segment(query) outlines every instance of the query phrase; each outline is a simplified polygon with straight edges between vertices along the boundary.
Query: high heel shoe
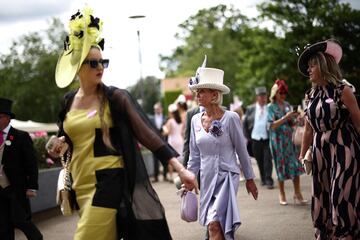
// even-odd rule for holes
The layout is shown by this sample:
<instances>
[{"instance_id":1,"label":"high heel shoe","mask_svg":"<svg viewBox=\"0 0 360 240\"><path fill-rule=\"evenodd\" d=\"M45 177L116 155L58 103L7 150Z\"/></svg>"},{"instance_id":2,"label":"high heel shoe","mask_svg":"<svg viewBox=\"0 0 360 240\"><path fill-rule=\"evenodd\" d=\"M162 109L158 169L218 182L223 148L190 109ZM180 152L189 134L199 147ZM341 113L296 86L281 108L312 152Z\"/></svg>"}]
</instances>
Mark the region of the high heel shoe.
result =
<instances>
[{"instance_id":1,"label":"high heel shoe","mask_svg":"<svg viewBox=\"0 0 360 240\"><path fill-rule=\"evenodd\" d=\"M299 195L295 195L293 196L294 204L295 205L297 204L302 205L306 205L308 204L308 200L307 199L303 199L302 195L301 194Z\"/></svg>"},{"instance_id":2,"label":"high heel shoe","mask_svg":"<svg viewBox=\"0 0 360 240\"><path fill-rule=\"evenodd\" d=\"M285 197L282 197L280 194L279 196L279 204L283 206L286 206L288 204Z\"/></svg>"}]
</instances>

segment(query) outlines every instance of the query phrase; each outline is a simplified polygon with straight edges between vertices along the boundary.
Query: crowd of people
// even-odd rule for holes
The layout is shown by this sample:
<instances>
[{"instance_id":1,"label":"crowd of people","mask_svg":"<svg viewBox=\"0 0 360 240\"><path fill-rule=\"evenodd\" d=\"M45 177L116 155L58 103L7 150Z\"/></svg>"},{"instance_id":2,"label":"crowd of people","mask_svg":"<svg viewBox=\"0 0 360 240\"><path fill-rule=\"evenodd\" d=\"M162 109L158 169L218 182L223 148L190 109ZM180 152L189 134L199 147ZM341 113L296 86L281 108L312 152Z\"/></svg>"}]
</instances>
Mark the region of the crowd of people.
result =
<instances>
[{"instance_id":1,"label":"crowd of people","mask_svg":"<svg viewBox=\"0 0 360 240\"><path fill-rule=\"evenodd\" d=\"M163 166L163 180L174 181L173 171L178 174L184 190L200 189L199 214L199 223L206 228L205 238L211 240L234 239L241 222L237 198L240 176L244 176L246 189L256 201L259 195L250 155L255 158L259 172L259 184L274 192L273 168L275 170L279 193L279 204L285 207L288 203L284 186L286 180L292 180L294 189L293 202L304 206L310 202L302 197L300 177L304 172L302 161L309 146L312 152L312 181L311 214L313 221L315 239L360 239L360 172L359 168L360 150L360 113L353 90L343 79L338 63L343 55L340 44L334 40L321 41L306 48L298 60L299 71L311 81L311 88L305 94L304 115L286 101L286 96L290 90L284 80L276 79L269 92L264 86L254 86L254 103L241 110L228 111L223 105L223 96L231 91L224 83L224 70L206 67L206 58L189 82L189 89L193 91L197 106L188 109L184 95L168 106L168 117L164 116L161 103L154 104L154 116L149 119L140 106L127 91L106 85L102 81L102 76L110 61L101 57L105 42L101 37L102 21L92 15L92 10L88 7L71 17L70 30L56 68L55 79L58 86L62 88L68 86L77 76L80 87L64 95L58 120L59 128L57 141L48 152L54 159L65 155L71 174L72 183L71 187L79 219L74 239L172 239L163 207L150 181L141 154L138 143L150 150L154 157L154 182L159 181L159 161ZM10 119L14 117L9 99L0 98L0 239L14 240L14 228L20 228L29 239L42 239L42 235L32 222L29 198L36 196L38 171L31 139L27 133L16 130L10 126ZM294 145L293 138L294 128L300 121L305 125L300 149Z\"/></svg>"}]
</instances>

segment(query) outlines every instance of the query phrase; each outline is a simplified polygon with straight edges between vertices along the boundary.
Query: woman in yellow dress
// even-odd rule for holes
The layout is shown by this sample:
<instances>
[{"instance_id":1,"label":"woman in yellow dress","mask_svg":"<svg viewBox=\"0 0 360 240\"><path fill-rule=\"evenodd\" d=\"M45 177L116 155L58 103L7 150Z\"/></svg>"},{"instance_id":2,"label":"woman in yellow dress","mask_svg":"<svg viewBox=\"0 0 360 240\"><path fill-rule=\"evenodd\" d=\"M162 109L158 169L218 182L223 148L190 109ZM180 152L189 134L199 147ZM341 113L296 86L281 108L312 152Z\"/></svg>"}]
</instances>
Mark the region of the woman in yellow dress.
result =
<instances>
[{"instance_id":1,"label":"woman in yellow dress","mask_svg":"<svg viewBox=\"0 0 360 240\"><path fill-rule=\"evenodd\" d=\"M67 87L73 80L76 74L79 78L80 88L65 95L61 111L59 115L59 139L63 139L68 143L71 156L69 165L72 178L72 188L75 194L78 211L80 217L74 239L79 240L104 239L108 240L117 239L171 239L163 208L156 193L150 184L138 145L138 141L152 151L163 164L171 164L179 173L183 183L189 188L194 186L195 176L184 168L176 159L178 155L158 134L139 106L126 90L106 86L101 82L104 69L108 67L109 60L103 59L101 51L104 41L100 37L102 23L100 19L93 17L91 9L85 8L83 12L79 12L71 17L70 24L70 33L64 44L65 49L58 62L56 70L56 82L59 87ZM55 157L61 150L60 144L51 154Z\"/></svg>"}]
</instances>

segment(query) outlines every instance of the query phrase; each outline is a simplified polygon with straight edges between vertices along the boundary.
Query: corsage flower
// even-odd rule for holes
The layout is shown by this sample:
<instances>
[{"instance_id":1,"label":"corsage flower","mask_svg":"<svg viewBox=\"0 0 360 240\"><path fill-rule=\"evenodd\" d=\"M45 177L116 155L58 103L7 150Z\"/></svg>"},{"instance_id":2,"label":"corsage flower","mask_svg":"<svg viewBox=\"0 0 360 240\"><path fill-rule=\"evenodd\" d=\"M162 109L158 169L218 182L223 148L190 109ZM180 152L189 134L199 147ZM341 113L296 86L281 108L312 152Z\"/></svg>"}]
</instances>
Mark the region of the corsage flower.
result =
<instances>
[{"instance_id":1,"label":"corsage flower","mask_svg":"<svg viewBox=\"0 0 360 240\"><path fill-rule=\"evenodd\" d=\"M212 120L211 127L210 125L209 131L213 136L218 137L222 135L223 133L221 122L218 120L214 120L213 122Z\"/></svg>"},{"instance_id":2,"label":"corsage flower","mask_svg":"<svg viewBox=\"0 0 360 240\"><path fill-rule=\"evenodd\" d=\"M14 136L13 135L9 135L8 138L9 139L5 141L5 145L8 146L10 146L13 140L14 140Z\"/></svg>"},{"instance_id":3,"label":"corsage flower","mask_svg":"<svg viewBox=\"0 0 360 240\"><path fill-rule=\"evenodd\" d=\"M200 79L199 80L199 75L197 72L195 77L191 77L189 81L189 86L198 84Z\"/></svg>"}]
</instances>

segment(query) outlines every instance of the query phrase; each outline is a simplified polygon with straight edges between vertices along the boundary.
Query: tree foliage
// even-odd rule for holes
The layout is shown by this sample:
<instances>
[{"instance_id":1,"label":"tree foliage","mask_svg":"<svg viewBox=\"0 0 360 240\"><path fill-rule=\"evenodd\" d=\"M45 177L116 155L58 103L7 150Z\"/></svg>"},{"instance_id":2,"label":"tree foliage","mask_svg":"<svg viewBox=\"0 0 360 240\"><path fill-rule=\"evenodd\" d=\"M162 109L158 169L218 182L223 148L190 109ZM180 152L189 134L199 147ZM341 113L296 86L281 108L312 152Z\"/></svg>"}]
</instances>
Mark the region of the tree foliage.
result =
<instances>
[{"instance_id":1,"label":"tree foliage","mask_svg":"<svg viewBox=\"0 0 360 240\"><path fill-rule=\"evenodd\" d=\"M161 96L160 87L160 80L154 77L150 76L137 82L136 84L128 88L128 89L132 96L136 99L142 99L144 100L140 103L144 111L148 114L153 114L153 107L156 102L160 101Z\"/></svg>"},{"instance_id":2,"label":"tree foliage","mask_svg":"<svg viewBox=\"0 0 360 240\"><path fill-rule=\"evenodd\" d=\"M223 69L225 73L224 78L225 84L234 89L236 86L236 76L239 66L239 50L241 47L239 43L239 33L248 23L249 19L243 15L237 10L232 7L228 7L224 5L221 5L207 9L200 10L196 15L191 17L183 23L179 25L181 32L176 35L177 39L184 43L177 47L173 54L169 57L161 56L161 67L166 73L168 77L175 76L190 76L194 75L196 70L202 63L205 55L207 55L207 67L214 67ZM224 97L225 102L229 102L229 97Z\"/></svg>"},{"instance_id":3,"label":"tree foliage","mask_svg":"<svg viewBox=\"0 0 360 240\"><path fill-rule=\"evenodd\" d=\"M231 6L220 5L207 9L200 10L198 13L179 25L180 30L175 37L183 43L169 56L161 56L161 67L166 73L167 77L176 76L192 76L201 64L205 54L209 57L207 66L225 70L224 83L232 89L231 94L239 95L248 105L254 97L254 88L260 85L265 85L269 90L277 78L282 78L288 83L290 91L289 102L299 103L310 84L297 70L297 55L295 49L304 46L308 43L312 43L331 38L337 38L342 44L344 55L341 65L345 77L359 87L359 83L355 81L359 77L359 57L360 17L360 12L337 0L321 0L317 1L305 0L271 0L258 5L260 15L254 19L250 19L242 15L240 11ZM225 106L231 99L231 95L225 100ZM258 27L264 25L272 25L268 28Z\"/></svg>"},{"instance_id":4,"label":"tree foliage","mask_svg":"<svg viewBox=\"0 0 360 240\"><path fill-rule=\"evenodd\" d=\"M62 45L62 41L65 35L64 27L59 19L53 19L50 23L49 28L43 32L33 32L22 36L17 40L13 41L9 54L0 54L0 96L12 99L14 101L13 108L17 118L22 120L26 120L30 119L34 121L48 122L52 122L56 120L58 111L60 106L60 99L69 88L63 89L56 88L54 77L56 64Z\"/></svg>"},{"instance_id":5,"label":"tree foliage","mask_svg":"<svg viewBox=\"0 0 360 240\"><path fill-rule=\"evenodd\" d=\"M310 84L306 79L297 72L297 57L295 50L297 46L302 50L305 45L332 38L336 38L341 43L343 50L343 57L340 63L344 76L358 88L360 87L359 79L360 75L360 59L357 57L360 53L360 43L358 40L360 36L360 11L354 9L347 3L341 3L337 0L320 0L316 1L306 0L275 0L261 4L258 8L261 13L259 20L269 20L274 22L274 31L280 34L281 45L285 47L284 55L292 56L288 58L288 67L284 69L284 74L287 78L289 85L298 99L304 92L296 90L309 88Z\"/></svg>"}]
</instances>

